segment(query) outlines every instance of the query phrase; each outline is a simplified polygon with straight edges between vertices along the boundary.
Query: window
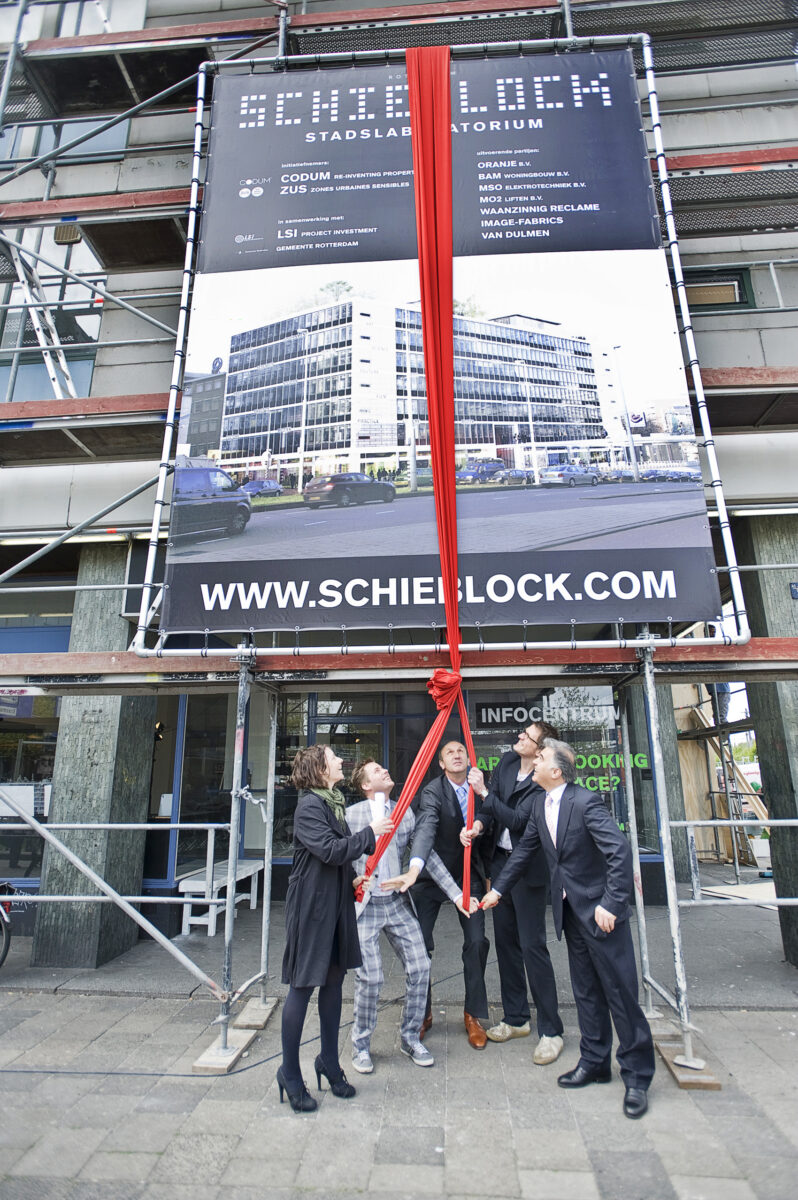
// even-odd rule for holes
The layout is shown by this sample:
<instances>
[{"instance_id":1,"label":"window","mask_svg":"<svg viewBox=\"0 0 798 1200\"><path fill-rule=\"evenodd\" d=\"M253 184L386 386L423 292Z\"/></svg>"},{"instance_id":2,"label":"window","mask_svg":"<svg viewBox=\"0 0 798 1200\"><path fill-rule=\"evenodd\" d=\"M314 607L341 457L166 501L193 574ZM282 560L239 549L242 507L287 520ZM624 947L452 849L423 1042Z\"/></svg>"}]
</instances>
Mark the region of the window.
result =
<instances>
[{"instance_id":1,"label":"window","mask_svg":"<svg viewBox=\"0 0 798 1200\"><path fill-rule=\"evenodd\" d=\"M685 273L685 286L688 302L691 309L710 308L753 308L755 304L750 278L750 273L747 269L735 270L720 270L689 271ZM674 284L674 302L678 304L677 292Z\"/></svg>"}]
</instances>

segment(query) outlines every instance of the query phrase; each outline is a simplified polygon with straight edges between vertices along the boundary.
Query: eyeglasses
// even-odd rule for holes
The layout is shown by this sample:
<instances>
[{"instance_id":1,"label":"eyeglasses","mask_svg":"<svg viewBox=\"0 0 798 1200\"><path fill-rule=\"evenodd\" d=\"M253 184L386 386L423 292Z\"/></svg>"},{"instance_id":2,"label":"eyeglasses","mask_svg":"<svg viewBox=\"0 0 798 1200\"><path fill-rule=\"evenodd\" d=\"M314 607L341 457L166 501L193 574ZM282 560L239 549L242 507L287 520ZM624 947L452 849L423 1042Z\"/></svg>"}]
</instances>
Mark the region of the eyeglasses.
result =
<instances>
[{"instance_id":1,"label":"eyeglasses","mask_svg":"<svg viewBox=\"0 0 798 1200\"><path fill-rule=\"evenodd\" d=\"M528 734L525 730L520 730L518 736L520 741L521 738L525 739L535 746L540 744L536 739L532 738Z\"/></svg>"}]
</instances>

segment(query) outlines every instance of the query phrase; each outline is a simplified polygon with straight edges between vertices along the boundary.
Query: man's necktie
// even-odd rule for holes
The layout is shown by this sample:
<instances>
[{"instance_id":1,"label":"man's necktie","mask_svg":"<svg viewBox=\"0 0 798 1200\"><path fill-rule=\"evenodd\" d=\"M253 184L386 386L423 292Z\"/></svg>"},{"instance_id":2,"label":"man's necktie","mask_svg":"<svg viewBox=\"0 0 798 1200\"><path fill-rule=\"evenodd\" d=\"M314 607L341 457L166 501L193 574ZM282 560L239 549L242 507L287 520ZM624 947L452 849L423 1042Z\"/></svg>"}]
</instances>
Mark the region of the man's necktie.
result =
<instances>
[{"instance_id":1,"label":"man's necktie","mask_svg":"<svg viewBox=\"0 0 798 1200\"><path fill-rule=\"evenodd\" d=\"M547 794L545 804L545 816L548 829L553 843L556 848L557 820L557 815L555 811L554 801L551 796Z\"/></svg>"},{"instance_id":2,"label":"man's necktie","mask_svg":"<svg viewBox=\"0 0 798 1200\"><path fill-rule=\"evenodd\" d=\"M467 823L467 807L468 787L465 783L460 785L456 785L455 790L462 814L464 823Z\"/></svg>"}]
</instances>

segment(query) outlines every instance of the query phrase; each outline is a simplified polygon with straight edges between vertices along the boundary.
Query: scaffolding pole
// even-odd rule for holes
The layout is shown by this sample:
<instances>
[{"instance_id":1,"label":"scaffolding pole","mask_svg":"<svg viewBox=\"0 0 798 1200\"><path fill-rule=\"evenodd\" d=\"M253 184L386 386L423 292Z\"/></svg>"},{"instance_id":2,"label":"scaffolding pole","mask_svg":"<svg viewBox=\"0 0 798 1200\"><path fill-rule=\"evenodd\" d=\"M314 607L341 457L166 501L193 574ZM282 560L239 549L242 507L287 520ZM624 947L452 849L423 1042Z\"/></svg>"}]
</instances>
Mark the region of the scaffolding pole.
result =
<instances>
[{"instance_id":1,"label":"scaffolding pole","mask_svg":"<svg viewBox=\"0 0 798 1200\"><path fill-rule=\"evenodd\" d=\"M679 911L665 773L661 742L652 648L646 647L640 651L643 667L644 701L651 757L654 797L663 855L667 902L675 976L675 1000L649 977L649 983L678 1010L683 1042L683 1053L674 1059L677 1065L701 1071L707 1064L693 1053L692 1038L694 1028L690 1020L687 992L687 984L681 935Z\"/></svg>"},{"instance_id":2,"label":"scaffolding pole","mask_svg":"<svg viewBox=\"0 0 798 1200\"><path fill-rule=\"evenodd\" d=\"M222 995L220 1013L217 1022L221 1026L219 1042L213 1053L232 1057L239 1052L228 1045L228 1031L232 1001L232 966L237 877L238 846L240 833L240 818L242 804L248 794L245 784L245 744L247 711L251 686L251 657L243 644L239 649L239 665L236 716L235 742L229 828L227 891L226 898L224 936L224 954L222 978Z\"/></svg>"},{"instance_id":3,"label":"scaffolding pole","mask_svg":"<svg viewBox=\"0 0 798 1200\"><path fill-rule=\"evenodd\" d=\"M172 943L167 937L72 851L46 827L25 811L8 793L6 789L0 787L0 799L46 842L62 855L106 897L117 906L197 979L210 989L212 994L221 1000L224 1007L226 999L221 987L215 982L195 963ZM157 902L157 898L150 898L151 902Z\"/></svg>"},{"instance_id":4,"label":"scaffolding pole","mask_svg":"<svg viewBox=\"0 0 798 1200\"><path fill-rule=\"evenodd\" d=\"M627 805L627 820L629 828L633 862L634 890L641 972L644 988L645 1005L644 1012L648 1020L655 1017L657 1012L653 1005L646 919L638 836L637 820L633 787L632 762L627 707L627 697L624 689L618 691L620 728L623 746L623 758Z\"/></svg>"}]
</instances>

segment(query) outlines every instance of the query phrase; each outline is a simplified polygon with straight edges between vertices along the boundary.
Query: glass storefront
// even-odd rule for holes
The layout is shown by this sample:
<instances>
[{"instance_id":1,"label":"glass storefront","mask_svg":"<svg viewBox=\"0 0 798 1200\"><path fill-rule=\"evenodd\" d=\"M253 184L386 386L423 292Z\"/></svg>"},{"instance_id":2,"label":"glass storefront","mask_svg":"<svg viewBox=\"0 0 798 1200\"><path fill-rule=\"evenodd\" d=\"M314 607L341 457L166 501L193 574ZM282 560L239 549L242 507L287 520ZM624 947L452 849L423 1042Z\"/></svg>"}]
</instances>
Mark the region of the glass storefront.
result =
<instances>
[{"instance_id":1,"label":"glass storefront","mask_svg":"<svg viewBox=\"0 0 798 1200\"><path fill-rule=\"evenodd\" d=\"M296 792L289 780L296 750L314 742L330 744L342 758L346 779L361 760L375 758L389 767L399 790L437 712L426 690L326 690L282 693L278 698L273 853L275 861L290 862ZM488 776L524 727L536 720L548 720L576 750L578 782L603 798L623 828L627 818L627 795L619 733L617 700L610 686L568 686L505 690L472 688L465 693L478 764ZM228 822L234 758L236 695L229 693L159 696L154 734L149 818L154 822ZM0 697L0 784L11 789L39 820L47 817L58 726L58 697ZM156 891L170 888L185 874L204 868L208 851L207 831L165 830L148 833L143 886ZM255 685L250 698L246 743L246 781L255 797L265 797L269 780L269 692ZM2 834L2 825L17 819L0 805L0 876L37 881L41 868L40 839L25 833ZM634 790L642 852L656 858L660 851L646 745L632 745ZM239 855L261 857L266 830L258 805L244 806ZM213 852L217 862L228 858L229 835L217 832ZM462 738L457 717L451 720L442 740ZM437 760L432 761L427 780L438 774Z\"/></svg>"},{"instance_id":2,"label":"glass storefront","mask_svg":"<svg viewBox=\"0 0 798 1200\"><path fill-rule=\"evenodd\" d=\"M41 822L46 822L49 811L58 724L59 698L47 696L3 695L0 699L0 785L27 812ZM3 826L18 823L20 819L0 799L0 878L25 879L38 878L41 872L42 842L37 835L25 832L3 832Z\"/></svg>"}]
</instances>

